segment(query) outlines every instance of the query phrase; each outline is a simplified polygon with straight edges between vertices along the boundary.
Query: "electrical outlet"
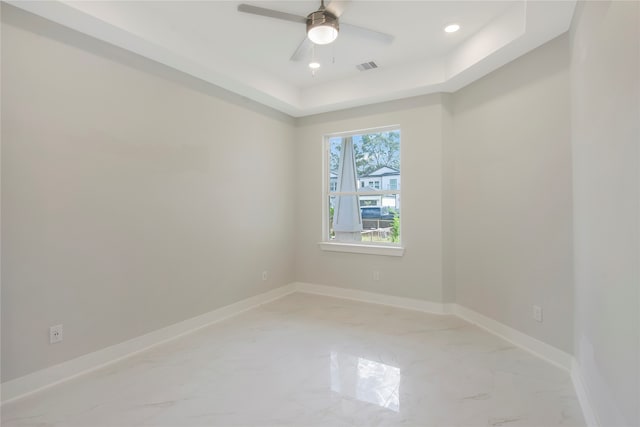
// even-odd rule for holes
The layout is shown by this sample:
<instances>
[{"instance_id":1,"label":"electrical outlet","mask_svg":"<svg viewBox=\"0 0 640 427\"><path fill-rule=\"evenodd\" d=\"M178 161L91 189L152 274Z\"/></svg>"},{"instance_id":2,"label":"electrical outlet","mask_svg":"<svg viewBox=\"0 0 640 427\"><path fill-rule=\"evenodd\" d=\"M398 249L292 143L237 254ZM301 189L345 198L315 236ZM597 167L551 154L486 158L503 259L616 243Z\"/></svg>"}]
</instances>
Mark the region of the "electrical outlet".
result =
<instances>
[{"instance_id":1,"label":"electrical outlet","mask_svg":"<svg viewBox=\"0 0 640 427\"><path fill-rule=\"evenodd\" d=\"M61 324L59 325L51 326L50 329L50 344L52 344L60 342L63 340L63 325Z\"/></svg>"},{"instance_id":2,"label":"electrical outlet","mask_svg":"<svg viewBox=\"0 0 640 427\"><path fill-rule=\"evenodd\" d=\"M533 307L533 318L538 322L543 322L543 312L542 307L535 305Z\"/></svg>"},{"instance_id":3,"label":"electrical outlet","mask_svg":"<svg viewBox=\"0 0 640 427\"><path fill-rule=\"evenodd\" d=\"M379 271L373 271L373 272L372 276L374 281L378 281L380 280L380 276Z\"/></svg>"},{"instance_id":4,"label":"electrical outlet","mask_svg":"<svg viewBox=\"0 0 640 427\"><path fill-rule=\"evenodd\" d=\"M262 272L262 280L265 281L268 279L268 270L267 272L266 270Z\"/></svg>"}]
</instances>

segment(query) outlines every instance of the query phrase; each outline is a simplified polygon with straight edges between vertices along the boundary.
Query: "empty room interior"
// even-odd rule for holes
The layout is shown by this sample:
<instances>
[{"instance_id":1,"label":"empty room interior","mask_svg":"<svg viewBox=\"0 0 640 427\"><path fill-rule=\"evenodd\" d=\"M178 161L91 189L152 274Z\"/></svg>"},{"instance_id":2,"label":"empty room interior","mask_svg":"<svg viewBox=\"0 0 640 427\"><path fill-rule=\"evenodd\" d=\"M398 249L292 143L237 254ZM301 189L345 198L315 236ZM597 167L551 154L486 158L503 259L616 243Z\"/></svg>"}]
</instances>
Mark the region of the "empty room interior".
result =
<instances>
[{"instance_id":1,"label":"empty room interior","mask_svg":"<svg viewBox=\"0 0 640 427\"><path fill-rule=\"evenodd\" d=\"M625 427L640 426L640 3L636 1L318 1L124 1L1 1L1 426L57 426L553 426Z\"/></svg>"}]
</instances>

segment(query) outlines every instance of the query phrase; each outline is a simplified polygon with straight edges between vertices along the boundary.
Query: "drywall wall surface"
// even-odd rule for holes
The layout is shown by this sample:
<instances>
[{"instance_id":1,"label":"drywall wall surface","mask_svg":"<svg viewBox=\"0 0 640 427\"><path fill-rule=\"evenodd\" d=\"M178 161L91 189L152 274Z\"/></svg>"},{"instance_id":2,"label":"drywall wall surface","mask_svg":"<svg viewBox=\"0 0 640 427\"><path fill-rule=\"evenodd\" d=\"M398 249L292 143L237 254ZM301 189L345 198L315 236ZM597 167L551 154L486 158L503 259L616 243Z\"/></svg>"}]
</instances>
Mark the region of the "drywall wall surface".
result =
<instances>
[{"instance_id":1,"label":"drywall wall surface","mask_svg":"<svg viewBox=\"0 0 640 427\"><path fill-rule=\"evenodd\" d=\"M440 95L432 95L307 117L297 120L296 145L296 174L297 226L296 277L298 281L356 289L438 302L442 301L442 106ZM322 238L323 135L340 132L366 129L397 124L401 130L401 238L406 253L401 257L331 252L321 250L318 244ZM373 280L373 271L379 271L379 280Z\"/></svg>"},{"instance_id":2,"label":"drywall wall surface","mask_svg":"<svg viewBox=\"0 0 640 427\"><path fill-rule=\"evenodd\" d=\"M640 426L640 346L640 294L640 211L639 207L640 187L640 130L640 57L640 8L638 2L604 1L579 2L571 27L571 76L574 218L575 275L576 286L575 355L592 406L602 426Z\"/></svg>"},{"instance_id":3,"label":"drywall wall surface","mask_svg":"<svg viewBox=\"0 0 640 427\"><path fill-rule=\"evenodd\" d=\"M443 267L443 301L446 303L456 303L455 270L455 225L454 186L455 164L455 137L453 125L453 96L450 94L442 94L442 195Z\"/></svg>"},{"instance_id":4,"label":"drywall wall surface","mask_svg":"<svg viewBox=\"0 0 640 427\"><path fill-rule=\"evenodd\" d=\"M567 352L572 352L573 311L571 166L568 37L561 36L453 94L455 145L454 176L455 274L457 302ZM543 323L536 322L532 317L533 304L543 308Z\"/></svg>"},{"instance_id":5,"label":"drywall wall surface","mask_svg":"<svg viewBox=\"0 0 640 427\"><path fill-rule=\"evenodd\" d=\"M288 283L293 281L294 192L292 119L137 56L49 22L2 3L2 381L6 381L143 334ZM64 324L64 342L49 345L48 327ZM268 280L262 281L262 270L268 270Z\"/></svg>"}]
</instances>

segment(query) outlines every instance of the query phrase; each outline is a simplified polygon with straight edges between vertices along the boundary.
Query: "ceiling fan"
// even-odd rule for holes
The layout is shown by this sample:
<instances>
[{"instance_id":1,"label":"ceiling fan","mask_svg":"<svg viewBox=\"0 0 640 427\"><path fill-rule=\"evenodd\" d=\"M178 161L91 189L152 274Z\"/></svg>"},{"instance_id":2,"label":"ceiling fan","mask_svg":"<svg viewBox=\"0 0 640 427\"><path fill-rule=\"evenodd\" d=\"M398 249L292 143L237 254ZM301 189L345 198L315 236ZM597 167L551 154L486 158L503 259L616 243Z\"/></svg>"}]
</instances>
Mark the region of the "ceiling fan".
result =
<instances>
[{"instance_id":1,"label":"ceiling fan","mask_svg":"<svg viewBox=\"0 0 640 427\"><path fill-rule=\"evenodd\" d=\"M390 43L394 40L394 36L388 34L358 26L344 23L338 20L342 14L345 1L334 0L325 7L324 0L321 0L321 4L319 9L311 13L306 17L247 4L239 4L237 10L241 12L263 16L305 24L307 28L307 35L292 55L290 60L295 61L302 60L311 50L313 44L328 44L334 41L338 37L338 33L351 34L379 41L385 43Z\"/></svg>"}]
</instances>

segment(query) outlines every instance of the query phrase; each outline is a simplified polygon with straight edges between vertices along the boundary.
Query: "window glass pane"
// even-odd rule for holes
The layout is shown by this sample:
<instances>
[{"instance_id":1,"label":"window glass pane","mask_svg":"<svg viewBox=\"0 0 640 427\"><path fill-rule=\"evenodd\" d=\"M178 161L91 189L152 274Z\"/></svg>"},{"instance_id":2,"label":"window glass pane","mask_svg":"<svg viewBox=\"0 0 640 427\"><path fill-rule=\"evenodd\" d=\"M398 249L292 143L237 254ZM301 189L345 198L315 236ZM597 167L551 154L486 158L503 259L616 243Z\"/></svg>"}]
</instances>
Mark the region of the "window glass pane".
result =
<instances>
[{"instance_id":1,"label":"window glass pane","mask_svg":"<svg viewBox=\"0 0 640 427\"><path fill-rule=\"evenodd\" d=\"M360 214L362 227L361 233L361 241L366 242L372 242L395 243L399 242L400 213L399 206L399 202L400 198L399 194L370 196L368 197L377 198L378 204L373 204L369 201L360 200ZM336 233L334 227L334 216L336 209L336 204L339 196L329 196L329 210L328 215L329 219L328 236L328 240L335 241L340 241L340 238L336 239ZM360 195L360 199L364 197Z\"/></svg>"},{"instance_id":2,"label":"window glass pane","mask_svg":"<svg viewBox=\"0 0 640 427\"><path fill-rule=\"evenodd\" d=\"M379 189L390 189L389 181L396 178L396 185L399 185L400 165L400 130L382 132L352 136L357 178L360 182L360 187L370 186L374 187L377 181ZM330 149L330 175L337 181L343 137L333 137L329 139Z\"/></svg>"},{"instance_id":3,"label":"window glass pane","mask_svg":"<svg viewBox=\"0 0 640 427\"><path fill-rule=\"evenodd\" d=\"M393 195L375 196L382 199L383 205L361 205L361 213L363 228L362 237L362 241L367 242L376 242L395 243L399 242L400 210L394 206L399 206L399 195Z\"/></svg>"},{"instance_id":4,"label":"window glass pane","mask_svg":"<svg viewBox=\"0 0 640 427\"><path fill-rule=\"evenodd\" d=\"M368 242L392 242L399 243L400 177L400 130L387 131L331 137L328 141L329 147L329 193L347 193L329 195L329 210L328 239L345 242L363 241ZM398 194L383 194L387 191L398 191Z\"/></svg>"}]
</instances>

